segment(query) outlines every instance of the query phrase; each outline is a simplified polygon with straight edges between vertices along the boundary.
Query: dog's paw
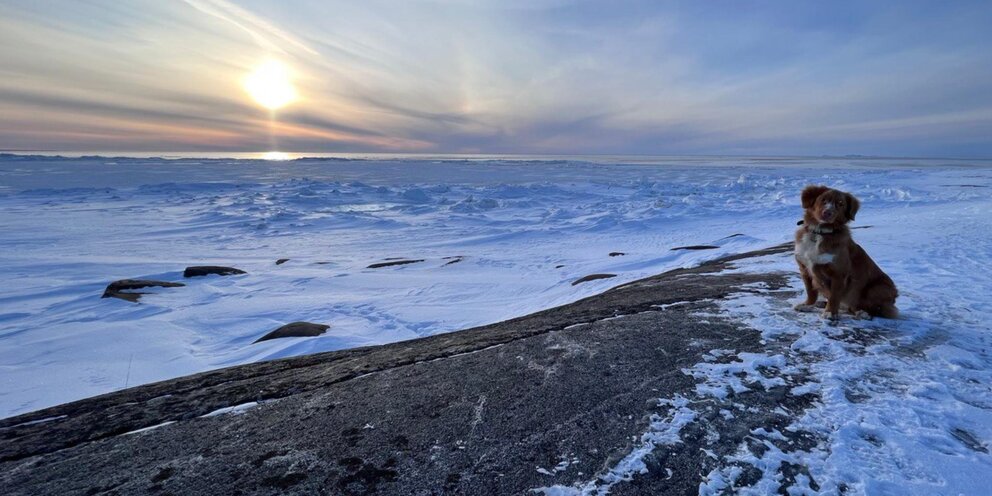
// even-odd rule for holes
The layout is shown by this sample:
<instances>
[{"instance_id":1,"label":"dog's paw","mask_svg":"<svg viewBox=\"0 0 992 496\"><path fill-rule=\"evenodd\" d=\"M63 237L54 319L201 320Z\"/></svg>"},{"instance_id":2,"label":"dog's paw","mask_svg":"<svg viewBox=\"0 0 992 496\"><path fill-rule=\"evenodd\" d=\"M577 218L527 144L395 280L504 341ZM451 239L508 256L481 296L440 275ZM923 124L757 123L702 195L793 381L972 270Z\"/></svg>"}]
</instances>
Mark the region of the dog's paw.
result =
<instances>
[{"instance_id":1,"label":"dog's paw","mask_svg":"<svg viewBox=\"0 0 992 496\"><path fill-rule=\"evenodd\" d=\"M828 311L830 310L825 310L821 313L821 317L828 320L833 321L839 320L839 313L833 312Z\"/></svg>"},{"instance_id":2,"label":"dog's paw","mask_svg":"<svg viewBox=\"0 0 992 496\"><path fill-rule=\"evenodd\" d=\"M867 312L863 310L860 310L856 312L852 314L852 315L854 319L863 320L872 320L872 316Z\"/></svg>"},{"instance_id":3,"label":"dog's paw","mask_svg":"<svg viewBox=\"0 0 992 496\"><path fill-rule=\"evenodd\" d=\"M799 303L794 306L794 310L801 312L817 312L817 306L804 303Z\"/></svg>"}]
</instances>

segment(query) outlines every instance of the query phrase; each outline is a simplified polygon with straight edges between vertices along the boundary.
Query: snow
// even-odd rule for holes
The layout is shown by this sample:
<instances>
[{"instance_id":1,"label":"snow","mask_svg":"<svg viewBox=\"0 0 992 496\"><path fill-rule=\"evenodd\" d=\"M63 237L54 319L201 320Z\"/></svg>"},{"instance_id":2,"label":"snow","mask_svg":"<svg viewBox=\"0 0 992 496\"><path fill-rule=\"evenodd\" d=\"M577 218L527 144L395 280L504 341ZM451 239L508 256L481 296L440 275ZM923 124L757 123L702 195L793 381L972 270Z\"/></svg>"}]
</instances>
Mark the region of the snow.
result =
<instances>
[{"instance_id":1,"label":"snow","mask_svg":"<svg viewBox=\"0 0 992 496\"><path fill-rule=\"evenodd\" d=\"M246 412L251 409L260 405L262 403L255 401L220 408L200 416L203 417L212 417L227 414L239 415Z\"/></svg>"},{"instance_id":2,"label":"snow","mask_svg":"<svg viewBox=\"0 0 992 496\"><path fill-rule=\"evenodd\" d=\"M988 449L992 436L991 286L990 162L805 159L676 159L632 164L592 161L368 159L288 161L30 157L0 156L0 278L0 418L122 388L241 363L410 339L495 322L575 300L635 279L725 255L790 242L800 213L798 195L805 184L822 183L853 192L862 202L854 236L900 286L902 320L826 324L815 314L799 314L758 288L721 303L720 318L741 318L763 333L767 354L714 350L705 361L684 371L699 380L694 397L720 398L727 391L789 383L793 394L818 394L817 406L801 413L793 428L817 433L822 441L814 451L782 453L769 449L760 460L745 452L708 475L702 490L732 480L741 463L773 467L779 456L801 459L825 494L842 482L853 494L900 490L900 494L980 494L992 470ZM548 493L601 492L642 470L641 457L657 445L678 442L679 427L693 421L693 402L671 397L669 416L656 417L633 453L593 482L546 489ZM124 277L186 282L183 288L151 288L138 304L100 296L107 283ZM250 343L278 326L300 320L332 325L322 336ZM744 262L732 271L796 270L792 256L775 255ZM208 264L234 266L248 274L182 279L183 267ZM365 267L396 256L425 262L377 269ZM576 278L607 272L618 276L571 286ZM714 245L714 250L669 250L686 245ZM771 473L762 490L777 484ZM802 289L797 277L790 292Z\"/></svg>"},{"instance_id":3,"label":"snow","mask_svg":"<svg viewBox=\"0 0 992 496\"><path fill-rule=\"evenodd\" d=\"M21 423L10 426L4 429L10 429L18 427L25 426L40 424L68 418L68 415L58 415L60 416L47 417L40 419Z\"/></svg>"},{"instance_id":4,"label":"snow","mask_svg":"<svg viewBox=\"0 0 992 496\"><path fill-rule=\"evenodd\" d=\"M150 431L163 427L176 423L176 421L167 421L162 423L161 423L147 427L127 432L119 435L130 435L149 432Z\"/></svg>"},{"instance_id":5,"label":"snow","mask_svg":"<svg viewBox=\"0 0 992 496\"><path fill-rule=\"evenodd\" d=\"M787 366L784 356L753 353L741 353L736 355L737 360L727 363L712 363L704 357L705 363L701 363L689 369L682 370L684 373L700 380L696 387L696 391L699 396L708 396L720 399L726 399L729 391L739 393L750 390L754 384L759 384L765 389L786 384L782 377L767 377L759 371L761 367L777 369L784 372Z\"/></svg>"}]
</instances>

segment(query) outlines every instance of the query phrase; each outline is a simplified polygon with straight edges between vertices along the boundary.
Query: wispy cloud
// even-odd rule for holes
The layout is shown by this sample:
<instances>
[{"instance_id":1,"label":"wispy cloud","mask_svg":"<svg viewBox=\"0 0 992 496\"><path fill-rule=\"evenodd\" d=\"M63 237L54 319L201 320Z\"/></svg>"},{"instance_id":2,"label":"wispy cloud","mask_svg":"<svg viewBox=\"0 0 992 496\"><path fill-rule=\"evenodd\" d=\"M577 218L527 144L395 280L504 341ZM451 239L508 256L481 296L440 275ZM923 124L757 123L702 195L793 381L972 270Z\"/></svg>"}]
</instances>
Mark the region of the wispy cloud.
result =
<instances>
[{"instance_id":1,"label":"wispy cloud","mask_svg":"<svg viewBox=\"0 0 992 496\"><path fill-rule=\"evenodd\" d=\"M288 46L305 52L312 55L319 55L316 51L295 37L262 18L226 0L184 0L187 4L204 13L231 24L248 34L257 44L266 49L281 53L288 53L282 46Z\"/></svg>"}]
</instances>

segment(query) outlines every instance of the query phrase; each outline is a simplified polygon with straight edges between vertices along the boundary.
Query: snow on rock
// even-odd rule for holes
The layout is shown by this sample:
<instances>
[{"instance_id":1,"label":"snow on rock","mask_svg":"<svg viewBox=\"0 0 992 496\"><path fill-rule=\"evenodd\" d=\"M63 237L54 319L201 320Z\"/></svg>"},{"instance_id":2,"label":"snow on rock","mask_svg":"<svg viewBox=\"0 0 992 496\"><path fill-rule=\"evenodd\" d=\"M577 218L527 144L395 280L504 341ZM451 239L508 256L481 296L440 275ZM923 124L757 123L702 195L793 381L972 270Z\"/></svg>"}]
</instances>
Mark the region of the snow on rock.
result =
<instances>
[{"instance_id":1,"label":"snow on rock","mask_svg":"<svg viewBox=\"0 0 992 496\"><path fill-rule=\"evenodd\" d=\"M228 414L239 415L260 405L260 402L254 401L217 409L201 416L205 418Z\"/></svg>"}]
</instances>

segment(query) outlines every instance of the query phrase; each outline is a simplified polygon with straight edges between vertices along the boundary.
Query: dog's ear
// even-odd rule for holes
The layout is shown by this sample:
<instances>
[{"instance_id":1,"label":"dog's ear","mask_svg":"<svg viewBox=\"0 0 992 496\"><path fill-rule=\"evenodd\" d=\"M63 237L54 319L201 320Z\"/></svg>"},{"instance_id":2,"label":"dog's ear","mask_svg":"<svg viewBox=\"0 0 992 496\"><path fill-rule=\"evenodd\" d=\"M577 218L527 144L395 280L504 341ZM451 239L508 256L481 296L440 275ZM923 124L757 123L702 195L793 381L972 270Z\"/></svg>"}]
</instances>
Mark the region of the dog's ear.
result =
<instances>
[{"instance_id":1,"label":"dog's ear","mask_svg":"<svg viewBox=\"0 0 992 496\"><path fill-rule=\"evenodd\" d=\"M801 202L804 209L813 207L817 198L829 189L828 187L820 185L820 186L809 185L802 191L801 198Z\"/></svg>"},{"instance_id":2,"label":"dog's ear","mask_svg":"<svg viewBox=\"0 0 992 496\"><path fill-rule=\"evenodd\" d=\"M847 201L847 205L846 216L850 221L854 221L857 213L860 207L860 202L854 196L849 193L845 193Z\"/></svg>"}]
</instances>

